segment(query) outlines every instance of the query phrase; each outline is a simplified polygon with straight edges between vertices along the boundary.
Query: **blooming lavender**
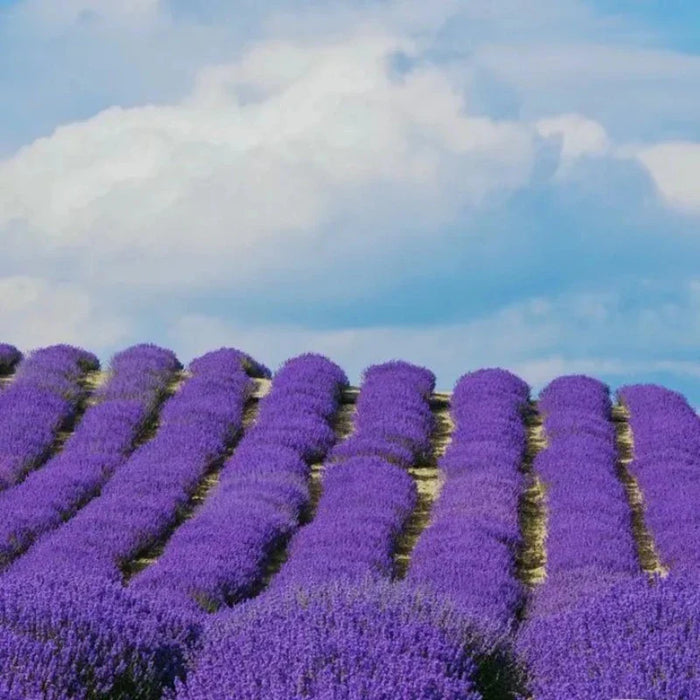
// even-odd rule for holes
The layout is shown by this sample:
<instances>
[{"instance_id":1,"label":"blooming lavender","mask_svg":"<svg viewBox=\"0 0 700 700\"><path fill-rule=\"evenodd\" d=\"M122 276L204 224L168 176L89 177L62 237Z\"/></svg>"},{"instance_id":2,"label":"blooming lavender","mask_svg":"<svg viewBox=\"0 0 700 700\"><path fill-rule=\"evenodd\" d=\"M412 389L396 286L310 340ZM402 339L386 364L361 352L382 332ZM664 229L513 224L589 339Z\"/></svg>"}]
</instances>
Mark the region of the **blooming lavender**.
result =
<instances>
[{"instance_id":1,"label":"blooming lavender","mask_svg":"<svg viewBox=\"0 0 700 700\"><path fill-rule=\"evenodd\" d=\"M91 572L117 581L121 578L121 567L154 543L175 525L179 514L186 506L199 482L212 462L223 457L227 445L241 432L244 404L253 386L239 361L231 361L231 356L238 357L237 351L223 349L196 365L178 393L164 404L160 417L161 424L154 438L137 449L106 483L99 497L94 499L67 523L40 541L10 567L7 574L20 577L40 571L48 571L57 576L72 576L76 572Z\"/></svg>"},{"instance_id":2,"label":"blooming lavender","mask_svg":"<svg viewBox=\"0 0 700 700\"><path fill-rule=\"evenodd\" d=\"M616 452L615 429L611 419L611 404L607 385L589 377L574 375L556 378L541 393L539 407L544 416L544 427L549 445L535 457L534 468L544 483L547 495L546 580L535 592L530 612L533 618L574 604L579 600L603 590L617 581L630 579L642 575L632 531L631 512L623 486L616 473Z\"/></svg>"},{"instance_id":3,"label":"blooming lavender","mask_svg":"<svg viewBox=\"0 0 700 700\"><path fill-rule=\"evenodd\" d=\"M125 461L141 431L153 416L166 388L180 366L173 352L150 345L137 345L114 356L108 381L94 393L95 405L88 408L74 432L66 442L61 452L15 487L0 493L0 511L7 515L0 523L0 567L4 567L41 535L55 528L70 517L97 493L116 468Z\"/></svg>"},{"instance_id":4,"label":"blooming lavender","mask_svg":"<svg viewBox=\"0 0 700 700\"><path fill-rule=\"evenodd\" d=\"M195 620L177 614L151 601L145 601L125 591L119 585L83 573L69 580L57 580L49 574L26 577L20 581L1 580L0 588L0 700L95 700L99 698L115 700L156 700L175 678L183 676L186 650L198 636L200 630Z\"/></svg>"},{"instance_id":5,"label":"blooming lavender","mask_svg":"<svg viewBox=\"0 0 700 700\"><path fill-rule=\"evenodd\" d=\"M620 399L629 411L634 447L634 458L628 468L638 482L644 501L644 517L662 564L670 569L672 573L682 572L696 580L700 579L700 512L697 507L700 502L700 419L680 394L659 386L651 385L634 385L621 388L619 392Z\"/></svg>"},{"instance_id":6,"label":"blooming lavender","mask_svg":"<svg viewBox=\"0 0 700 700\"><path fill-rule=\"evenodd\" d=\"M87 371L99 369L99 362L95 356L81 349L66 345L56 345L36 351L23 360L12 383L0 396L0 491L18 482L31 470L39 466L49 454L58 432L74 418L79 404L86 394L83 382Z\"/></svg>"},{"instance_id":7,"label":"blooming lavender","mask_svg":"<svg viewBox=\"0 0 700 700\"><path fill-rule=\"evenodd\" d=\"M450 445L438 463L444 485L433 507L430 524L417 541L407 575L409 584L427 588L451 599L465 615L477 622L483 630L498 636L510 631L525 592L515 576L515 560L521 541L518 518L518 502L524 488L523 478L519 470L526 446L526 434L521 413L528 401L529 389L523 381L505 370L488 369L465 374L456 384L451 403L451 415L456 427Z\"/></svg>"},{"instance_id":8,"label":"blooming lavender","mask_svg":"<svg viewBox=\"0 0 700 700\"><path fill-rule=\"evenodd\" d=\"M526 626L518 642L520 657L528 664L533 695L538 700L560 700L565 697L580 700L599 700L603 698L643 698L649 700L689 699L700 697L700 593L697 582L678 577L648 581L643 576L616 584L606 591L595 593L571 608L533 621Z\"/></svg>"},{"instance_id":9,"label":"blooming lavender","mask_svg":"<svg viewBox=\"0 0 700 700\"><path fill-rule=\"evenodd\" d=\"M216 698L291 700L330 698L341 700L368 698L375 700L431 699L438 700L478 700L482 696L474 688L475 667L471 649L479 647L470 630L457 615L440 601L405 588L384 583L360 586L327 585L314 590L312 594L290 590L261 597L215 617L208 628L195 669L188 675L186 685L177 681L177 700L209 700Z\"/></svg>"},{"instance_id":10,"label":"blooming lavender","mask_svg":"<svg viewBox=\"0 0 700 700\"><path fill-rule=\"evenodd\" d=\"M338 580L361 581L370 577L380 580L393 575L393 553L395 541L416 503L416 486L405 469L389 461L389 456L397 445L407 450L413 462L429 449L432 420L428 400L434 385L434 377L428 370L405 363L392 362L368 368L358 399L354 433L347 439L347 443L361 445L363 456L352 456L353 452L338 446L331 451L323 479L323 492L313 521L300 529L291 541L288 559L272 582L272 587L307 586ZM368 442L376 447L374 455L366 453Z\"/></svg>"},{"instance_id":11,"label":"blooming lavender","mask_svg":"<svg viewBox=\"0 0 700 700\"><path fill-rule=\"evenodd\" d=\"M235 602L251 594L262 581L269 556L276 546L284 542L295 529L302 509L308 504L310 461L322 457L335 439L330 423L338 409L340 392L348 380L338 366L322 356L307 354L287 361L274 377L271 392L262 400L255 427L245 435L221 471L219 483L193 517L176 530L159 559L131 580L132 589L152 592L182 606L202 604L207 610Z\"/></svg>"}]
</instances>

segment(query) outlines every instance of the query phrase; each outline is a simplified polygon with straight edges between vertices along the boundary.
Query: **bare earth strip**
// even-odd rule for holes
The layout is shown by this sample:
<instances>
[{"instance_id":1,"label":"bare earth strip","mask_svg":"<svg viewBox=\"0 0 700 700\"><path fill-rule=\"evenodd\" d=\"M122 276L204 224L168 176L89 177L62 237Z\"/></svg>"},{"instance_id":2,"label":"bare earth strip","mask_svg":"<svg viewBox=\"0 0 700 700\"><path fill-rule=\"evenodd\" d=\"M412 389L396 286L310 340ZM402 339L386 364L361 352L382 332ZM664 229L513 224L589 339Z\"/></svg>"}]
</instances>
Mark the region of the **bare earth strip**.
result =
<instances>
[{"instance_id":1,"label":"bare earth strip","mask_svg":"<svg viewBox=\"0 0 700 700\"><path fill-rule=\"evenodd\" d=\"M438 497L443 484L442 476L439 470L438 461L444 454L451 440L454 424L450 415L449 403L445 401L441 404L434 400L431 402L435 423L431 438L431 452L425 459L408 469L409 474L415 479L418 495L417 504L396 543L394 558L395 564L394 577L397 581L405 578L409 567L411 554L418 539L429 523L432 506Z\"/></svg>"},{"instance_id":2,"label":"bare earth strip","mask_svg":"<svg viewBox=\"0 0 700 700\"><path fill-rule=\"evenodd\" d=\"M632 514L632 528L641 568L650 575L659 574L665 577L668 573L668 569L662 565L652 537L645 523L643 496L636 479L629 470L629 464L633 459L634 451L633 436L629 422L629 412L623 404L614 404L612 411L612 418L615 426L618 457L616 468L618 477L624 486Z\"/></svg>"},{"instance_id":3,"label":"bare earth strip","mask_svg":"<svg viewBox=\"0 0 700 700\"><path fill-rule=\"evenodd\" d=\"M233 437L222 456L210 464L206 472L198 484L184 508L179 511L173 524L161 538L122 566L123 582L127 583L135 575L156 561L161 555L169 539L177 528L193 516L219 481L221 469L232 454L244 431L248 429L254 422L258 407L258 400L254 393L249 397L244 409L243 420L243 430ZM177 389L190 373L181 372L177 384L172 387ZM150 437L154 436L158 426L157 420L152 427Z\"/></svg>"},{"instance_id":4,"label":"bare earth strip","mask_svg":"<svg viewBox=\"0 0 700 700\"><path fill-rule=\"evenodd\" d=\"M519 515L520 527L523 538L523 545L518 555L516 570L518 578L530 587L540 584L545 580L546 552L545 546L546 534L545 486L534 471L533 464L536 455L547 446L542 417L535 403L531 401L525 412L524 419L527 431L527 445L521 469L527 480L527 486L520 500L519 507Z\"/></svg>"}]
</instances>

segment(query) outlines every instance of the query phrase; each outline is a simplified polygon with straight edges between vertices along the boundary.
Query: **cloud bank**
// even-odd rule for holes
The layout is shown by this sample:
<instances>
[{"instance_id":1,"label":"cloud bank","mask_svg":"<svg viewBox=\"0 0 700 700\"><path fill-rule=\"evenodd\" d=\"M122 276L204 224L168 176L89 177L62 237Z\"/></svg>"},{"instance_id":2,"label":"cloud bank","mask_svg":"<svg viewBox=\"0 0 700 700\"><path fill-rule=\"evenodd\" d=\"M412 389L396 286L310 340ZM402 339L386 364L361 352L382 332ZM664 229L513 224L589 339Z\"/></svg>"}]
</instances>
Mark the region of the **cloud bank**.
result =
<instances>
[{"instance_id":1,"label":"cloud bank","mask_svg":"<svg viewBox=\"0 0 700 700\"><path fill-rule=\"evenodd\" d=\"M0 62L0 87L13 97L0 125L0 235L2 239L0 329L8 340L31 346L61 338L79 340L106 355L121 344L147 339L172 343L184 356L222 342L246 346L272 364L300 349L324 350L356 372L359 364L401 355L433 366L450 380L471 367L497 361L538 382L553 372L598 370L612 377L697 376L692 350L700 341L696 287L700 244L700 74L700 57L650 45L654 31L629 33L622 17L603 16L576 0L471 2L301 3L290 0L269 5L140 0L121 2L24 0L0 15L0 39L8 48ZM26 66L27 84L17 83L12 63ZM31 99L45 101L46 109L27 109Z\"/></svg>"}]
</instances>

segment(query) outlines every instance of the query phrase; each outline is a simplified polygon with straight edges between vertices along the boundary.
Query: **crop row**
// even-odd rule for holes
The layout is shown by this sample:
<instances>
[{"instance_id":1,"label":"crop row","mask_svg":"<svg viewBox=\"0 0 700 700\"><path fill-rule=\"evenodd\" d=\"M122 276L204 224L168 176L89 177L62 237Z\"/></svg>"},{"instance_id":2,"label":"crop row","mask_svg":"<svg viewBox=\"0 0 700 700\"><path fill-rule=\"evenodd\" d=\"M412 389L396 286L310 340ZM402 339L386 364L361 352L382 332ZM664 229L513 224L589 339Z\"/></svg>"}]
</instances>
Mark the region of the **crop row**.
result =
<instances>
[{"instance_id":1,"label":"crop row","mask_svg":"<svg viewBox=\"0 0 700 700\"><path fill-rule=\"evenodd\" d=\"M153 419L157 406L180 365L172 352L141 344L118 354L112 359L110 379L94 394L95 405L90 406L59 454L50 459L41 469L31 472L25 480L13 488L0 493L0 511L8 516L0 522L0 566L5 567L41 535L55 528L75 514L79 508L93 498L110 476L127 458L148 421Z\"/></svg>"},{"instance_id":2,"label":"crop row","mask_svg":"<svg viewBox=\"0 0 700 700\"><path fill-rule=\"evenodd\" d=\"M426 586L439 595L448 597L469 617L478 621L482 628L496 634L504 634L510 631L525 592L515 576L515 562L521 543L517 507L525 484L520 468L526 446L526 434L522 413L529 396L528 386L509 372L483 369L460 378L452 397L452 418L456 425L451 442L438 464L444 483L439 497L433 507L430 524L419 539L412 555L407 580L414 585Z\"/></svg>"},{"instance_id":3,"label":"crop row","mask_svg":"<svg viewBox=\"0 0 700 700\"><path fill-rule=\"evenodd\" d=\"M696 580L700 579L700 456L700 420L682 396L670 390L655 386L629 386L620 391L621 400L630 412L630 422L634 438L634 458L629 468L644 494L646 524L652 536L662 563L675 571L684 573Z\"/></svg>"},{"instance_id":4,"label":"crop row","mask_svg":"<svg viewBox=\"0 0 700 700\"><path fill-rule=\"evenodd\" d=\"M219 697L293 698L303 677L303 693L313 698L335 693L337 697L384 697L382 691L394 682L402 669L404 692L408 698L412 688L422 688L427 678L415 675L430 667L425 658L407 674L406 662L419 656L418 650L394 660L370 654L367 641L334 634L332 642L321 636L321 629L336 625L347 632L348 611L328 609L321 594L319 609L299 613L294 601L295 592L326 585L339 586L358 585L365 589L391 578L393 571L393 550L397 536L416 502L415 485L405 469L429 449L433 423L428 399L434 385L434 376L425 370L405 363L389 363L368 368L357 401L354 432L331 451L325 464L322 493L314 519L292 538L287 560L272 581L270 589L243 609L253 610L253 619L242 632L239 622L228 627L226 613L210 632L185 686L179 688L178 697L192 699ZM365 673L359 687L345 682L342 696L337 694L348 657L365 656ZM432 664L439 662L440 648L433 638L423 652L432 655ZM374 625L389 623L388 612L377 611L367 623ZM317 644L333 646L333 656L320 649L314 655L308 654ZM285 625L271 624L282 611L286 618ZM358 601L360 614L367 614L366 602Z\"/></svg>"},{"instance_id":5,"label":"crop row","mask_svg":"<svg viewBox=\"0 0 700 700\"><path fill-rule=\"evenodd\" d=\"M451 397L451 416L455 426L448 449L438 462L442 489L411 555L405 581L394 580L396 544L416 503L416 485L407 471L431 450L433 374L403 361L374 366L365 371L351 435L337 444L333 426L347 379L339 367L319 355L304 355L287 362L273 378L270 393L260 401L255 421L234 448L253 387L250 376L270 376L266 369L239 351L222 349L194 360L178 392L160 405L180 365L173 354L153 346L137 346L114 357L110 373L60 452L38 469L48 453L26 462L0 496L0 552L8 569L0 579L0 698L159 698L163 689L180 700L211 698L504 698L529 693L537 700L560 698L643 697L652 699L700 696L697 651L700 641L699 547L700 421L681 396L657 386L624 387L618 394L629 415L634 445L629 471L641 486L646 524L669 577L649 580L640 565L630 505L624 488L608 387L586 376L562 377L550 383L538 397L547 443L532 465L546 491L546 579L532 590L520 581L517 566L525 543L519 511L527 483L522 467L528 441L523 416L529 410L529 386L505 370L480 370L461 377ZM58 346L21 358L0 346L0 369L19 367L0 397L12 396L28 382L68 402L67 424L85 401L85 373L97 365L84 351ZM525 684L500 666L485 676L494 638L520 657ZM324 459L322 493L315 512L310 512L309 479L312 464ZM123 575L133 561L164 542L161 555L126 582ZM192 496L215 466L219 481L193 511ZM270 579L270 563L286 548L287 559ZM145 426L159 420L154 436L139 446ZM60 428L53 424L48 450Z\"/></svg>"},{"instance_id":6,"label":"crop row","mask_svg":"<svg viewBox=\"0 0 700 700\"><path fill-rule=\"evenodd\" d=\"M164 403L160 416L160 424L154 438L139 447L113 474L103 487L101 493L65 524L38 542L9 568L8 573L14 576L47 570L55 576L61 575L69 580L86 572L99 573L108 579L121 580L122 568L142 551L156 542L173 527L211 463L223 457L227 447L241 431L244 406L253 384L243 369L239 352L232 350L219 350L204 356L190 365L191 376L174 396Z\"/></svg>"},{"instance_id":7,"label":"crop row","mask_svg":"<svg viewBox=\"0 0 700 700\"><path fill-rule=\"evenodd\" d=\"M73 419L81 401L87 396L82 384L87 371L99 369L99 361L94 355L70 346L57 345L37 351L21 362L10 386L0 394L0 490L6 489L19 481L32 469L38 467L49 454L58 432ZM5 355L15 362L16 356L5 346Z\"/></svg>"},{"instance_id":8,"label":"crop row","mask_svg":"<svg viewBox=\"0 0 700 700\"><path fill-rule=\"evenodd\" d=\"M159 559L131 581L132 588L152 592L176 605L199 605L210 610L236 602L250 594L261 583L270 553L288 538L296 527L302 510L308 504L310 463L322 458L336 439L331 424L337 412L341 389L347 385L347 379L341 369L321 356L303 355L286 363L274 377L271 391L261 402L254 427L247 432L221 470L219 483L193 517L176 530Z\"/></svg>"}]
</instances>

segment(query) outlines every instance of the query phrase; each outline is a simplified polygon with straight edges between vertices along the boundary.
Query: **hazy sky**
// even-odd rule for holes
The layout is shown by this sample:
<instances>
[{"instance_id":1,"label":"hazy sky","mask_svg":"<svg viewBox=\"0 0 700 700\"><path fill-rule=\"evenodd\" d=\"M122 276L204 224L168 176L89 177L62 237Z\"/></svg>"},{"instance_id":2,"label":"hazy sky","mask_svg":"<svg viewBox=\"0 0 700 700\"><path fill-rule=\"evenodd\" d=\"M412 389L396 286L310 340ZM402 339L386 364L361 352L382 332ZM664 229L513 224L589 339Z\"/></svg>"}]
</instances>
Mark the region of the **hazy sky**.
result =
<instances>
[{"instance_id":1,"label":"hazy sky","mask_svg":"<svg viewBox=\"0 0 700 700\"><path fill-rule=\"evenodd\" d=\"M341 364L353 380L371 363L398 357L431 366L444 390L469 369L506 366L539 387L557 374L587 372L612 384L654 380L680 390L700 407L700 31L700 3L677 0L357 0L353 1L258 0L0 0L0 339L26 349L61 341L81 344L107 361L114 350L145 340L172 347L183 361L222 345L238 346L274 368L285 358L306 350L323 352Z\"/></svg>"}]
</instances>

